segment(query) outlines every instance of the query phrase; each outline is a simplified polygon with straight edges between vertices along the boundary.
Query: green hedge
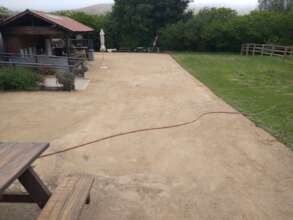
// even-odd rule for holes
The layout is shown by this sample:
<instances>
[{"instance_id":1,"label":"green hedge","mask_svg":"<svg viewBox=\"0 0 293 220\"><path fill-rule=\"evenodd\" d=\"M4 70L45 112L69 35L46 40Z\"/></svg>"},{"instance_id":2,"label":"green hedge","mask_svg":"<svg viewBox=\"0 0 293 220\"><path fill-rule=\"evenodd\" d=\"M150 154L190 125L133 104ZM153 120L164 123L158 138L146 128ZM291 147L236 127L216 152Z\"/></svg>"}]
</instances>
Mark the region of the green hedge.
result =
<instances>
[{"instance_id":1,"label":"green hedge","mask_svg":"<svg viewBox=\"0 0 293 220\"><path fill-rule=\"evenodd\" d=\"M275 12L265 11L261 12L257 11L252 12L246 15L238 15L236 11L225 8L213 8L202 10L190 20L186 22L179 22L168 26L161 31L160 37L161 48L167 50L171 50L208 51L235 51L239 52L242 43L250 43L292 45L293 43L293 10L288 12Z\"/></svg>"},{"instance_id":2,"label":"green hedge","mask_svg":"<svg viewBox=\"0 0 293 220\"><path fill-rule=\"evenodd\" d=\"M0 90L3 91L14 91L31 90L35 90L39 88L39 83L42 82L42 77L38 74L29 69L19 68L10 68L6 67L4 68L0 68Z\"/></svg>"},{"instance_id":3,"label":"green hedge","mask_svg":"<svg viewBox=\"0 0 293 220\"><path fill-rule=\"evenodd\" d=\"M155 18L162 15L154 13L149 14L146 6L141 3L134 9L132 9L132 3L129 3L129 7L124 7L125 11L130 12L126 15L128 22L121 22L120 16L115 16L111 13L107 15L90 15L80 12L59 12L59 14L66 15L87 25L95 29L93 36L94 42L99 43L99 32L102 27L106 33L106 44L108 48L133 48L137 46L150 47L157 34L159 35L158 45L162 50L189 51L224 51L239 52L242 43L267 43L289 45L293 45L293 9L286 11L259 11L257 10L245 15L240 15L234 10L227 8L207 8L200 10L197 14L186 16L177 22L173 21L162 26ZM144 13L140 13L137 8L140 8ZM166 11L169 6L164 5ZM163 4L166 1L157 1ZM96 45L97 49L100 46Z\"/></svg>"}]
</instances>

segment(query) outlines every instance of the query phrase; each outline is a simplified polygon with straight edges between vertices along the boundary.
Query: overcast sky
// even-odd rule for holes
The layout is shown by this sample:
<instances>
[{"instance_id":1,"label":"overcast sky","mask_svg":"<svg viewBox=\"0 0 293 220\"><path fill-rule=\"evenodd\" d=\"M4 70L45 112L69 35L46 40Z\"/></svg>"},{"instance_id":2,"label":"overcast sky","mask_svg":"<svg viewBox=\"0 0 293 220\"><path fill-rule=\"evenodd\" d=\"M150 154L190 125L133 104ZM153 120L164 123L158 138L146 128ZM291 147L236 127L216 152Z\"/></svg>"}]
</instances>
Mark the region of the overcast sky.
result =
<instances>
[{"instance_id":1,"label":"overcast sky","mask_svg":"<svg viewBox=\"0 0 293 220\"><path fill-rule=\"evenodd\" d=\"M100 3L112 3L114 0L0 0L0 5L7 7L13 10L23 10L29 8L29 9L49 11L51 10L70 9L74 9ZM226 6L231 7L236 9L245 8L255 8L257 4L257 0L194 0L194 3L203 6Z\"/></svg>"}]
</instances>

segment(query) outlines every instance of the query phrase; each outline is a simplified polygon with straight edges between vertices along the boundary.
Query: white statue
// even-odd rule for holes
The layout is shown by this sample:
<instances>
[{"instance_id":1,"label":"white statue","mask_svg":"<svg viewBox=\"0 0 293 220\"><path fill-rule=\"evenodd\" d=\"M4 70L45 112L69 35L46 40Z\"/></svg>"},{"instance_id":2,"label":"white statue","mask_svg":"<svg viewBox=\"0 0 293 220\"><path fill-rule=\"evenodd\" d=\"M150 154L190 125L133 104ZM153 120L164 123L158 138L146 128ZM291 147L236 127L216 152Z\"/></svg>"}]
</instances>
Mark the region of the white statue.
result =
<instances>
[{"instance_id":1,"label":"white statue","mask_svg":"<svg viewBox=\"0 0 293 220\"><path fill-rule=\"evenodd\" d=\"M106 51L105 40L105 33L103 29L101 29L100 34L100 50L101 52L105 52Z\"/></svg>"}]
</instances>

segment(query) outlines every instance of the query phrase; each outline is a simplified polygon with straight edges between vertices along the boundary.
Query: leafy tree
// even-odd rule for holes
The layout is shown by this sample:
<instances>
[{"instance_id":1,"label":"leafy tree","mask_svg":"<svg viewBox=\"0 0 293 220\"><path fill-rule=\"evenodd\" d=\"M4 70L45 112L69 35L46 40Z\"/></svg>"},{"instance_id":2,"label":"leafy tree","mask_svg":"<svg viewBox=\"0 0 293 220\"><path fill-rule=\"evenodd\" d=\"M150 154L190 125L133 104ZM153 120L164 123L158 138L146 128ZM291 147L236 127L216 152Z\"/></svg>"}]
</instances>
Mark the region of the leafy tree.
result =
<instances>
[{"instance_id":1,"label":"leafy tree","mask_svg":"<svg viewBox=\"0 0 293 220\"><path fill-rule=\"evenodd\" d=\"M95 48L99 48L99 34L101 29L106 29L106 32L108 32L109 22L110 24L110 19L111 19L109 14L103 15L90 15L83 12L73 11L59 11L55 14L69 17L86 25L94 29L96 31L92 34L91 39L93 39ZM108 35L107 38L107 45L110 46L113 40L109 37L112 35Z\"/></svg>"},{"instance_id":2,"label":"leafy tree","mask_svg":"<svg viewBox=\"0 0 293 220\"><path fill-rule=\"evenodd\" d=\"M270 43L288 45L293 45L293 11L286 12L270 11L256 11L246 15L237 15L236 12L230 9L221 8L219 9L205 9L201 11L191 19L186 22L181 21L175 24L167 26L161 33L161 45L163 49L180 50L220 51L239 51L242 43Z\"/></svg>"},{"instance_id":3,"label":"leafy tree","mask_svg":"<svg viewBox=\"0 0 293 220\"><path fill-rule=\"evenodd\" d=\"M12 15L11 11L5 7L0 6L0 21L3 20Z\"/></svg>"},{"instance_id":4,"label":"leafy tree","mask_svg":"<svg viewBox=\"0 0 293 220\"><path fill-rule=\"evenodd\" d=\"M226 33L227 35L226 27L228 22L236 17L237 17L237 11L227 8L211 8L209 9L204 9L199 12L195 17L195 22L198 22L200 27L200 39L201 43L199 49L204 50L212 50L210 51L219 50L226 50L227 46L230 42L226 40Z\"/></svg>"},{"instance_id":5,"label":"leafy tree","mask_svg":"<svg viewBox=\"0 0 293 220\"><path fill-rule=\"evenodd\" d=\"M169 0L165 0L154 2L154 0L117 0L113 13L106 15L90 15L80 12L65 11L58 13L68 16L85 24L95 29L94 38L95 42L99 43L99 32L102 27L106 33L106 42L108 47L115 48L127 47L132 48L139 46L152 46L153 39L158 35L160 36L159 45L162 49L169 50L179 50L218 51L239 51L240 47L242 43L271 43L289 45L293 44L293 10L284 12L275 10L271 11L254 11L247 15L237 15L236 11L226 8L208 8L201 10L198 14L192 15L183 10L184 4L180 10L169 10L170 5L166 5ZM173 3L180 0L172 0ZM159 9L155 9L160 5ZM97 49L100 46L96 45Z\"/></svg>"},{"instance_id":6,"label":"leafy tree","mask_svg":"<svg viewBox=\"0 0 293 220\"><path fill-rule=\"evenodd\" d=\"M186 22L184 21L180 21L174 24L169 25L161 31L160 35L161 35L160 45L162 49L173 50L183 50L188 51L197 50L199 47L199 37L200 33L199 30L199 26L197 22L196 23L194 18Z\"/></svg>"},{"instance_id":7,"label":"leafy tree","mask_svg":"<svg viewBox=\"0 0 293 220\"><path fill-rule=\"evenodd\" d=\"M227 23L231 20L237 17L237 12L231 9L225 8L206 8L201 10L198 14L194 15L193 18L183 22L179 22L175 25L169 26L162 31L161 45L164 48L178 49L179 46L181 50L208 50L212 51L219 50L228 50L229 41L226 40L227 32Z\"/></svg>"},{"instance_id":8,"label":"leafy tree","mask_svg":"<svg viewBox=\"0 0 293 220\"><path fill-rule=\"evenodd\" d=\"M239 16L227 23L227 32L226 39L229 44L230 48L228 47L229 50L239 51L241 43L261 43L259 44L268 43L289 45L293 43L292 40L293 23L292 16L286 13L276 12L270 12L266 11L264 12L253 12L249 15Z\"/></svg>"},{"instance_id":9,"label":"leafy tree","mask_svg":"<svg viewBox=\"0 0 293 220\"><path fill-rule=\"evenodd\" d=\"M259 6L260 10L265 11L265 10L274 11L284 11L289 10L293 8L293 0L258 0L259 4Z\"/></svg>"},{"instance_id":10,"label":"leafy tree","mask_svg":"<svg viewBox=\"0 0 293 220\"><path fill-rule=\"evenodd\" d=\"M92 28L97 31L104 27L105 22L107 18L107 15L90 15L83 12L73 11L60 11L55 14L66 16L78 21Z\"/></svg>"},{"instance_id":11,"label":"leafy tree","mask_svg":"<svg viewBox=\"0 0 293 220\"><path fill-rule=\"evenodd\" d=\"M112 23L115 28L117 36L117 46L128 47L133 48L139 46L150 46L160 30L165 27L169 24L175 23L180 20L185 19L191 13L187 13L186 9L190 0L120 0L115 0L115 4L113 8L112 17Z\"/></svg>"}]
</instances>

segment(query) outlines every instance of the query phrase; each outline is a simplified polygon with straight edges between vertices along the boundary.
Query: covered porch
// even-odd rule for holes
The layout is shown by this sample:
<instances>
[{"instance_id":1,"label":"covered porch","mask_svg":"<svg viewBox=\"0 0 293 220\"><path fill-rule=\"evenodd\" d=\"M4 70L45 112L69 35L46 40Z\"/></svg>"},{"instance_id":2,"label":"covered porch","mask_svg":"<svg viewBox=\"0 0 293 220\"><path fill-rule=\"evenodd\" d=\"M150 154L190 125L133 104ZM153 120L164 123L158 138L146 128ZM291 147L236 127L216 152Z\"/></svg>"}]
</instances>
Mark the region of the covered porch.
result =
<instances>
[{"instance_id":1,"label":"covered porch","mask_svg":"<svg viewBox=\"0 0 293 220\"><path fill-rule=\"evenodd\" d=\"M93 43L90 39L90 34L94 30L76 21L66 17L49 14L42 12L27 10L19 14L4 21L1 25L2 44L1 55L1 64L26 65L34 64L35 67L41 66L69 70L82 60L93 60Z\"/></svg>"}]
</instances>

